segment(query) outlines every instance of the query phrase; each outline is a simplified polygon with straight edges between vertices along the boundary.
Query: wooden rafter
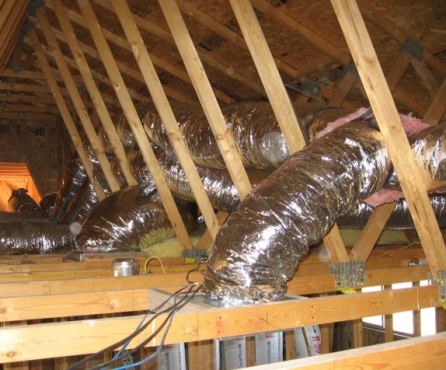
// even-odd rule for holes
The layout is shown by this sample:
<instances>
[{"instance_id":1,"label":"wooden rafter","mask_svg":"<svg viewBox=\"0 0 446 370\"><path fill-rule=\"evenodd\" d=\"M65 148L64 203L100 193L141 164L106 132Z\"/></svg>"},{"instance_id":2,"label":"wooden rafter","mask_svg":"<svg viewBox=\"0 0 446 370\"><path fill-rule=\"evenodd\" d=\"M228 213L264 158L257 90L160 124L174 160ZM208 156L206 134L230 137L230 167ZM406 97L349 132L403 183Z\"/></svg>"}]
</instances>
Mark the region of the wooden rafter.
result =
<instances>
[{"instance_id":1,"label":"wooden rafter","mask_svg":"<svg viewBox=\"0 0 446 370\"><path fill-rule=\"evenodd\" d=\"M86 171L87 175L94 187L99 200L105 199L105 195L101 189L95 184L93 172L93 167L82 144L82 140L78 132L75 124L72 118L65 101L62 96L60 89L51 71L47 60L43 51L40 46L40 42L36 33L35 30L30 30L28 36L42 67L42 71L45 73L49 87L51 90L57 106L72 140L73 144Z\"/></svg>"},{"instance_id":2,"label":"wooden rafter","mask_svg":"<svg viewBox=\"0 0 446 370\"><path fill-rule=\"evenodd\" d=\"M405 134L397 111L374 49L357 4L355 0L346 0L338 1L332 0L332 4L357 67L359 73L385 142L392 162L399 175L402 189L409 206L410 211L428 260L434 279L438 279L439 271L446 270L446 248L434 214L428 198L424 180L427 176L424 170L416 162Z\"/></svg>"},{"instance_id":3,"label":"wooden rafter","mask_svg":"<svg viewBox=\"0 0 446 370\"><path fill-rule=\"evenodd\" d=\"M192 249L193 247L189 236L185 226L166 181L143 127L137 112L134 106L116 62L113 58L111 51L103 34L95 13L90 4L89 0L77 0L86 21L89 29L114 88L128 123L138 144L141 153L145 161L155 183L157 189L173 228L180 242L184 249ZM53 7L56 2L53 0Z\"/></svg>"},{"instance_id":4,"label":"wooden rafter","mask_svg":"<svg viewBox=\"0 0 446 370\"><path fill-rule=\"evenodd\" d=\"M149 90L162 120L166 126L169 137L178 159L187 176L191 188L209 231L214 240L219 228L219 224L212 206L200 178L195 165L188 152L176 119L167 99L157 75L156 71L145 46L141 36L133 19L131 11L128 6L126 0L116 0L113 4L122 26L132 47L134 54Z\"/></svg>"},{"instance_id":5,"label":"wooden rafter","mask_svg":"<svg viewBox=\"0 0 446 370\"><path fill-rule=\"evenodd\" d=\"M93 152L97 158L103 172L106 180L112 192L118 191L120 189L120 185L112 171L110 164L106 156L103 145L100 141L93 126L85 106L84 105L77 87L68 67L64 61L63 55L55 38L52 32L51 27L43 10L41 8L37 14L37 18L46 38L66 87L69 93L75 109L90 143ZM132 176L128 179L136 183Z\"/></svg>"}]
</instances>

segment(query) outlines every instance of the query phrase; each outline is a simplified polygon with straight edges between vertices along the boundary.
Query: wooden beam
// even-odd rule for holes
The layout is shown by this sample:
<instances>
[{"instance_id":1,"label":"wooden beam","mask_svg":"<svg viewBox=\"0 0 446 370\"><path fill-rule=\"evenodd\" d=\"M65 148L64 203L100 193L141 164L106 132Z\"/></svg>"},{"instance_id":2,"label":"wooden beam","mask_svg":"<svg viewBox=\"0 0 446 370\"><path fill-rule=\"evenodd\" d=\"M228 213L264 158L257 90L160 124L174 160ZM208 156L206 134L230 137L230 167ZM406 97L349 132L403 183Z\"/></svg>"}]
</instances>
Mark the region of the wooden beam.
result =
<instances>
[{"instance_id":1,"label":"wooden beam","mask_svg":"<svg viewBox=\"0 0 446 370\"><path fill-rule=\"evenodd\" d=\"M306 144L305 139L297 121L295 113L287 92L277 68L273 57L252 6L249 0L230 0L231 5L248 47L253 59L271 105L291 154L303 148Z\"/></svg>"},{"instance_id":2,"label":"wooden beam","mask_svg":"<svg viewBox=\"0 0 446 370\"><path fill-rule=\"evenodd\" d=\"M159 2L164 15L192 81L219 148L232 179L238 191L239 198L242 199L251 191L251 185L249 179L243 166L241 158L236 148L234 140L226 126L225 121L197 52L194 45L175 0L168 0Z\"/></svg>"},{"instance_id":3,"label":"wooden beam","mask_svg":"<svg viewBox=\"0 0 446 370\"><path fill-rule=\"evenodd\" d=\"M439 305L437 291L434 286L428 286L392 291L386 291L302 299L297 298L284 301L258 305L220 308L205 304L192 302L177 313L166 338L165 344L198 341L240 335L247 335L262 332L286 330L304 326L359 319L365 316L383 315L388 313L419 309ZM66 356L96 352L117 341L134 331L143 316L125 316L116 318L83 320L33 325L22 325L0 328L0 362L7 363L25 360ZM90 296L75 295L73 301L65 301L63 295L56 304L59 309L59 314L88 310L87 302L93 303L94 298L99 299L95 311L110 312L122 305L129 306L133 303L134 310L138 311L153 307L169 296L158 291L142 289L138 291L116 292L111 295L107 293L97 293ZM130 343L129 348L133 348L142 340L159 328L165 316L161 315L145 330L143 335ZM147 344L152 347L159 345L162 332ZM45 305L35 311L43 313ZM362 310L352 310L351 307L362 307ZM63 304L64 310L60 309Z\"/></svg>"},{"instance_id":4,"label":"wooden beam","mask_svg":"<svg viewBox=\"0 0 446 370\"><path fill-rule=\"evenodd\" d=\"M352 73L348 72L347 72L341 81L334 95L330 100L328 105L333 106L341 106L351 89L354 87L358 80L358 76Z\"/></svg>"},{"instance_id":5,"label":"wooden beam","mask_svg":"<svg viewBox=\"0 0 446 370\"><path fill-rule=\"evenodd\" d=\"M20 31L27 15L26 10L31 0L24 0L18 4L15 2L8 2L1 8L0 15L0 76L2 76L3 72L6 67L7 63L13 52L15 46L20 36Z\"/></svg>"},{"instance_id":6,"label":"wooden beam","mask_svg":"<svg viewBox=\"0 0 446 370\"><path fill-rule=\"evenodd\" d=\"M133 19L132 14L126 0L115 0L113 5L133 52L145 82L164 125L166 126L168 135L177 157L182 167L185 172L196 201L204 218L207 228L214 240L219 228L219 223L194 163L190 156L185 144L178 124L158 76L137 26Z\"/></svg>"},{"instance_id":7,"label":"wooden beam","mask_svg":"<svg viewBox=\"0 0 446 370\"><path fill-rule=\"evenodd\" d=\"M118 191L121 186L113 173L109 162L104 150L104 148L93 126L86 108L84 105L76 84L67 65L64 60L62 52L58 44L56 39L52 33L50 24L42 7L36 14L39 23L43 31L59 70L77 113L90 144L93 152L97 158L106 180L112 192ZM128 168L127 172L123 170L123 174L130 176L129 180L135 184L136 183Z\"/></svg>"},{"instance_id":8,"label":"wooden beam","mask_svg":"<svg viewBox=\"0 0 446 370\"><path fill-rule=\"evenodd\" d=\"M429 123L434 124L438 124L444 115L446 108L446 77L442 83L433 101L429 107L423 118L423 120Z\"/></svg>"},{"instance_id":9,"label":"wooden beam","mask_svg":"<svg viewBox=\"0 0 446 370\"><path fill-rule=\"evenodd\" d=\"M42 94L38 96L36 95L14 94L6 94L2 93L4 94L0 94L0 101L3 102L8 102L37 103L50 104L48 103L54 104L54 100L52 96L49 94L47 96L43 95Z\"/></svg>"},{"instance_id":10,"label":"wooden beam","mask_svg":"<svg viewBox=\"0 0 446 370\"><path fill-rule=\"evenodd\" d=\"M163 60L152 53L148 53L154 65L160 68L170 74L191 85L190 79L187 73L174 65ZM128 51L132 51L130 46L126 39L121 37L114 33L102 27L102 30L107 40ZM185 94L180 91L173 89L168 86L163 86L166 94L175 100L197 106L198 102L184 97ZM117 61L119 68L123 74L126 74L140 81L144 78L138 70L130 68L127 64ZM71 10L67 9L67 13L71 21L85 28L86 28L85 21L81 15ZM223 102L228 104L236 102L235 100L218 89L214 89L217 98ZM98 53L88 53L93 56ZM50 8L51 8L50 4L45 4ZM89 52L84 47L84 51Z\"/></svg>"},{"instance_id":11,"label":"wooden beam","mask_svg":"<svg viewBox=\"0 0 446 370\"><path fill-rule=\"evenodd\" d=\"M337 60L343 65L348 65L350 61L350 57L338 47L334 45L301 23L292 18L288 13L277 7L265 0L252 0L253 6L266 14L270 15L289 27L289 28L298 33L306 40L310 43L315 46L321 51L328 54ZM282 5L286 7L286 4Z\"/></svg>"},{"instance_id":12,"label":"wooden beam","mask_svg":"<svg viewBox=\"0 0 446 370\"><path fill-rule=\"evenodd\" d=\"M410 63L412 56L404 51L400 51L391 69L386 77L387 81L390 91L394 91L403 75Z\"/></svg>"},{"instance_id":13,"label":"wooden beam","mask_svg":"<svg viewBox=\"0 0 446 370\"><path fill-rule=\"evenodd\" d=\"M424 170L416 162L403 128L394 102L360 12L355 0L343 0L337 1L331 0L334 9L348 44L379 126L393 164L399 175L401 186L409 207L410 211L433 275L434 279L438 279L438 272L446 269L446 247L427 195L425 183L423 181L427 176Z\"/></svg>"},{"instance_id":14,"label":"wooden beam","mask_svg":"<svg viewBox=\"0 0 446 370\"><path fill-rule=\"evenodd\" d=\"M84 81L85 86L93 103L112 148L121 166L123 173L128 185L135 185L137 183L130 171L129 165L123 144L120 140L109 112L94 79L88 63L76 37L76 35L68 18L65 10L60 0L50 0L55 11L62 29L78 68Z\"/></svg>"},{"instance_id":15,"label":"wooden beam","mask_svg":"<svg viewBox=\"0 0 446 370\"><path fill-rule=\"evenodd\" d=\"M438 92L438 86L432 74L428 68L423 60L419 60L415 58L412 58L411 63L418 75L421 79L423 81L424 85L431 96L432 98L436 98L435 97Z\"/></svg>"},{"instance_id":16,"label":"wooden beam","mask_svg":"<svg viewBox=\"0 0 446 370\"><path fill-rule=\"evenodd\" d=\"M184 249L192 249L193 247L185 226L166 181L138 115L118 67L100 27L99 22L92 8L89 0L78 0L78 4L85 19L92 37L100 55L117 95L128 123L138 144L139 149L149 169L174 230L181 244Z\"/></svg>"},{"instance_id":17,"label":"wooden beam","mask_svg":"<svg viewBox=\"0 0 446 370\"><path fill-rule=\"evenodd\" d=\"M375 10L363 0L358 0L358 5L364 18L365 18L375 26L382 30L390 36L400 44L403 44L409 35L404 30L400 28L393 22L388 19L379 12ZM446 76L446 64L427 50L425 48L423 51L423 59L427 64L439 72Z\"/></svg>"},{"instance_id":18,"label":"wooden beam","mask_svg":"<svg viewBox=\"0 0 446 370\"><path fill-rule=\"evenodd\" d=\"M385 226L395 207L396 202L384 204L374 209L368 221L355 244L350 253L350 259L358 261L366 261L379 238Z\"/></svg>"},{"instance_id":19,"label":"wooden beam","mask_svg":"<svg viewBox=\"0 0 446 370\"><path fill-rule=\"evenodd\" d=\"M239 73L229 66L222 63L209 52L201 48L195 51L195 53L200 56L204 63L218 70L228 76L236 80L263 95L265 94L261 84L251 80ZM145 19L134 14L133 16L138 27L162 39L170 44L175 45L176 41L172 38L172 34L166 31L162 28ZM94 2L104 7L113 11L113 8L110 2L106 0L94 0ZM191 45L194 45L192 41L191 39Z\"/></svg>"},{"instance_id":20,"label":"wooden beam","mask_svg":"<svg viewBox=\"0 0 446 370\"><path fill-rule=\"evenodd\" d=\"M0 112L0 119L9 119L26 120L47 121L53 121L58 119L58 116L49 114L42 113L20 112Z\"/></svg>"},{"instance_id":21,"label":"wooden beam","mask_svg":"<svg viewBox=\"0 0 446 370\"><path fill-rule=\"evenodd\" d=\"M93 167L82 144L82 140L76 128L76 126L73 120L66 104L63 98L59 87L50 69L48 62L42 49L36 33L34 29L31 29L28 33L29 39L34 48L34 51L38 58L43 72L45 73L48 85L52 92L53 96L66 127L71 137L74 146L84 167L88 177L93 185L95 184L93 173ZM105 195L100 188L96 186L95 189L97 195L99 199L104 199Z\"/></svg>"},{"instance_id":22,"label":"wooden beam","mask_svg":"<svg viewBox=\"0 0 446 370\"><path fill-rule=\"evenodd\" d=\"M0 107L1 112L19 112L24 113L22 112L43 113L48 113L48 115L55 115L59 114L57 108L53 107L46 106L40 105L33 105L17 104L12 105L4 105Z\"/></svg>"},{"instance_id":23,"label":"wooden beam","mask_svg":"<svg viewBox=\"0 0 446 370\"><path fill-rule=\"evenodd\" d=\"M378 362L381 369L386 370L408 369L415 370L425 368L441 368L446 359L446 355L443 349L446 343L446 333L440 333L435 335L419 338L412 338L385 344L374 345L359 349L347 350L321 356L317 356L269 365L251 367L252 370L260 369L265 370L310 370L343 369L370 369L376 367Z\"/></svg>"}]
</instances>

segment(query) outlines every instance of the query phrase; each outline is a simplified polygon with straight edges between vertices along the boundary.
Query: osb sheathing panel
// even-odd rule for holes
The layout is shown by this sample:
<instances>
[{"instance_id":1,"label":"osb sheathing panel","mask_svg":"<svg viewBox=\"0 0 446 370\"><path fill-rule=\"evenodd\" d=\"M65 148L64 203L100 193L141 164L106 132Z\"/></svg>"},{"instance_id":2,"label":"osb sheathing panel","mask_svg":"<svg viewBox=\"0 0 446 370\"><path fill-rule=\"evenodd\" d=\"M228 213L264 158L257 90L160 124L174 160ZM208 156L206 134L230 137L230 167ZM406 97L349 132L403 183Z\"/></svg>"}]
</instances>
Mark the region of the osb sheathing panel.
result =
<instances>
[{"instance_id":1,"label":"osb sheathing panel","mask_svg":"<svg viewBox=\"0 0 446 370\"><path fill-rule=\"evenodd\" d=\"M271 7L300 24L330 44L344 56L339 61L324 48L316 46L313 42L261 9L256 9L256 13L272 54L283 64L302 74L291 76L282 70L280 72L292 101L299 96L294 89L302 88L298 78L308 77L335 93L345 75L344 67L345 61L350 59L350 54L330 2L326 0L311 1L297 0L256 0ZM244 43L237 44L204 25L199 16L193 17L183 11L183 16L194 43L199 53L210 82L225 98L217 97L221 106L240 100L253 100L266 99L254 62ZM446 49L446 3L442 0L431 0L423 2L412 0L358 0L359 8L367 8L390 21L395 28L410 36L432 54L436 54ZM139 27L149 53L187 75L185 68L157 0L128 0L132 12L147 21L155 32ZM103 28L121 38L121 45L109 41L114 58L138 74L139 69L129 46L123 47L126 39L109 0L92 0L91 4ZM242 36L229 1L225 0L177 0L180 7L184 4L191 6L228 30ZM420 117L427 109L433 100L413 68L409 67L397 85L411 101L417 102L415 109L400 101L396 102L399 110L406 112L412 111ZM364 18L385 74L389 72L398 55L401 45L380 27ZM161 82L165 87L198 104L195 91L188 79L182 79L156 65ZM86 58L102 94L115 97L114 90L107 81L107 74L100 59L85 52ZM134 101L149 100L150 96L143 80L137 76L131 76L123 70L123 76L128 88L140 95L134 94ZM350 106L357 107L369 105L360 82L347 95ZM83 24L72 21L78 40L94 51L95 47L88 29ZM47 0L46 13L57 35L61 35L61 28ZM79 20L83 17L76 1L63 0L65 8L74 13ZM32 58L33 50L24 44L22 54L23 65ZM68 45L59 38L59 44L66 57L73 59ZM428 67L438 86L442 83L444 75ZM15 83L36 84L45 84L44 81L17 78ZM73 75L82 91L82 84L77 68L70 67ZM119 104L107 104L113 115L121 110ZM42 45L47 44L38 26L37 31ZM212 66L205 59L212 58L219 66ZM168 36L158 37L157 28ZM32 70L39 71L41 67L36 63ZM50 64L55 67L53 59L48 57ZM88 101L87 92L82 96ZM46 91L46 97L52 96Z\"/></svg>"}]
</instances>

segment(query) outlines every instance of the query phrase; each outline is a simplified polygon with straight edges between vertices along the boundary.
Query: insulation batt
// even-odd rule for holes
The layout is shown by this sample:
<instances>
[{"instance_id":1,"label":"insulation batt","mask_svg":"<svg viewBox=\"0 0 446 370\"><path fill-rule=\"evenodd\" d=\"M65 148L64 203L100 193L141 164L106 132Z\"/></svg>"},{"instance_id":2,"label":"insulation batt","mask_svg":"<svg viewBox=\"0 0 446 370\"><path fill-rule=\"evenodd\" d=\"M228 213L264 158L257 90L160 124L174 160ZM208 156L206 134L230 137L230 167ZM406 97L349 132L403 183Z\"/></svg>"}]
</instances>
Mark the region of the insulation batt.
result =
<instances>
[{"instance_id":1,"label":"insulation batt","mask_svg":"<svg viewBox=\"0 0 446 370\"><path fill-rule=\"evenodd\" d=\"M308 251L309 246L319 241L329 230L337 218L355 209L360 201L382 187L385 182L390 166L386 149L381 139L381 134L366 123L349 123L320 139L315 140L306 147L293 155L277 170L244 199L236 211L230 216L217 235L208 263L204 279L204 287L211 299L236 299L252 301L273 301L279 299L285 292L285 285L295 271L298 262Z\"/></svg>"}]
</instances>

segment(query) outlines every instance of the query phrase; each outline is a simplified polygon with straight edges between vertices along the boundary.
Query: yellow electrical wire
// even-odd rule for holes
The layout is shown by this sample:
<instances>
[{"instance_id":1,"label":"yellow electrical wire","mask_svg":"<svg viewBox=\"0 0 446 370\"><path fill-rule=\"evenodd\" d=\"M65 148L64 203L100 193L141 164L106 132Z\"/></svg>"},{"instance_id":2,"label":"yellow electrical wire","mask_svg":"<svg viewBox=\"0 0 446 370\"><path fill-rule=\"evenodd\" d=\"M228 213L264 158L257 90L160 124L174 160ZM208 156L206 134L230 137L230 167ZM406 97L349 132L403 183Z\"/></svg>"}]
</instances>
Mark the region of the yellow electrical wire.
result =
<instances>
[{"instance_id":1,"label":"yellow electrical wire","mask_svg":"<svg viewBox=\"0 0 446 370\"><path fill-rule=\"evenodd\" d=\"M160 264L162 270L165 275L166 273L166 271L163 263L160 258L152 256L152 257L147 258L144 264L144 273L146 274L150 271L147 271L147 266L150 261L154 259L158 261Z\"/></svg>"}]
</instances>

